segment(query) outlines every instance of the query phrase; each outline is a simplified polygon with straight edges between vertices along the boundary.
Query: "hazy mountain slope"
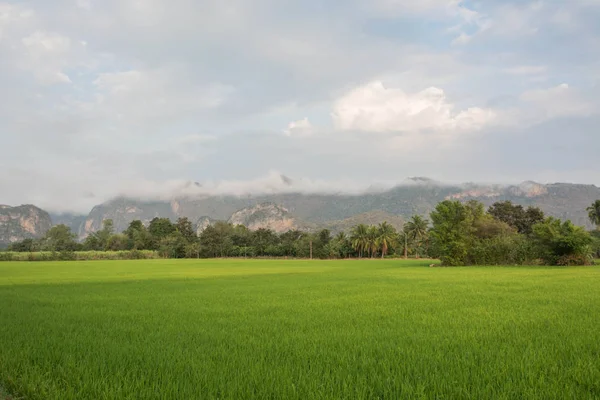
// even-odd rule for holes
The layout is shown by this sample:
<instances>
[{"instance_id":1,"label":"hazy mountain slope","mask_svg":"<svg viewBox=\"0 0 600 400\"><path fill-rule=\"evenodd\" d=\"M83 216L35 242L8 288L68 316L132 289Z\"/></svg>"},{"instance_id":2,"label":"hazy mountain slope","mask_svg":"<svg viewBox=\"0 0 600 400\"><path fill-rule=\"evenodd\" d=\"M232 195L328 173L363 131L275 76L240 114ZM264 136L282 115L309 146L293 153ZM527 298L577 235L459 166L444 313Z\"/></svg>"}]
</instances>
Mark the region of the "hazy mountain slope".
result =
<instances>
[{"instance_id":1,"label":"hazy mountain slope","mask_svg":"<svg viewBox=\"0 0 600 400\"><path fill-rule=\"evenodd\" d=\"M14 207L0 205L0 247L7 247L9 244L31 238L41 238L52 226L52 222L48 213L32 205L25 205Z\"/></svg>"},{"instance_id":2,"label":"hazy mountain slope","mask_svg":"<svg viewBox=\"0 0 600 400\"><path fill-rule=\"evenodd\" d=\"M187 217L194 223L209 220L229 220L235 212L266 203L271 203L286 210L297 226L312 227L328 227L339 230L355 221L367 221L366 216L380 215L371 223L379 223L384 216L390 219L394 216L406 219L415 214L427 215L443 199L455 199L463 201L474 199L482 202L488 206L497 201L509 200L519 204L540 206L549 215L564 219L570 219L577 224L590 227L585 209L595 200L600 198L600 188L592 185L556 184L545 185L529 182L514 186L469 184L457 185L443 185L421 178L406 185L396 187L390 190L353 195L311 194L290 193L256 196L211 196L193 199L181 198L170 202L160 201L149 202L120 198L95 207L77 231L83 237L99 229L104 219L113 218L117 231L124 230L133 219L140 219L146 223L155 217L167 217L174 220L180 217ZM356 216L364 215L362 220Z\"/></svg>"},{"instance_id":3,"label":"hazy mountain slope","mask_svg":"<svg viewBox=\"0 0 600 400\"><path fill-rule=\"evenodd\" d=\"M278 233L288 232L286 231L306 228L306 226L290 214L288 210L273 203L262 203L252 207L245 208L234 213L230 218L228 222L234 225L243 225L247 227L251 230L257 230L262 228L266 229L270 229Z\"/></svg>"}]
</instances>

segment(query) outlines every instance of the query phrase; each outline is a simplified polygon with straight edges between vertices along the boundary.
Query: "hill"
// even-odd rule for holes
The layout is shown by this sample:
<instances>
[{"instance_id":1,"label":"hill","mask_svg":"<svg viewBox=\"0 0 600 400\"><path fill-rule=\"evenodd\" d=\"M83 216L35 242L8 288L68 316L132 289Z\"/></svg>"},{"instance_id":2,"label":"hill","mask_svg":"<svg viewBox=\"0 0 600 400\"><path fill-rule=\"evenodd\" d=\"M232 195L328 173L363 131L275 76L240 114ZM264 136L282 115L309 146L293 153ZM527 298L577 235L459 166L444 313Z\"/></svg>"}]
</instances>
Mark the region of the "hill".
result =
<instances>
[{"instance_id":1,"label":"hill","mask_svg":"<svg viewBox=\"0 0 600 400\"><path fill-rule=\"evenodd\" d=\"M488 206L495 202L507 200L526 206L538 206L549 215L563 219L569 219L579 225L591 228L585 209L594 201L600 198L600 188L593 185L571 184L567 183L541 184L533 182L524 182L519 185L493 185L470 183L455 185L442 184L425 178L411 178L401 185L387 190L373 190L359 194L323 194L289 193L237 196L230 195L175 198L169 201L152 201L141 199L117 198L97 206L86 216L57 216L53 223L66 223L82 238L100 229L104 219L113 219L117 231L125 230L131 221L138 219L146 223L156 217L165 217L175 220L180 217L187 217L201 230L216 220L247 223L258 226L272 226L278 229L288 227L303 229L329 228L333 231L346 230L358 223L378 223L385 220L396 225L416 214L426 215L440 202L446 199L454 199L462 201L477 200ZM248 218L260 219L260 214L266 212L265 204L270 204L273 214L268 218L276 218L270 222L249 222Z\"/></svg>"},{"instance_id":2,"label":"hill","mask_svg":"<svg viewBox=\"0 0 600 400\"><path fill-rule=\"evenodd\" d=\"M4 205L0 205L0 248L4 248L13 243L26 239L41 238L52 226L52 221L48 213L32 205L24 205L16 207L12 207Z\"/></svg>"}]
</instances>

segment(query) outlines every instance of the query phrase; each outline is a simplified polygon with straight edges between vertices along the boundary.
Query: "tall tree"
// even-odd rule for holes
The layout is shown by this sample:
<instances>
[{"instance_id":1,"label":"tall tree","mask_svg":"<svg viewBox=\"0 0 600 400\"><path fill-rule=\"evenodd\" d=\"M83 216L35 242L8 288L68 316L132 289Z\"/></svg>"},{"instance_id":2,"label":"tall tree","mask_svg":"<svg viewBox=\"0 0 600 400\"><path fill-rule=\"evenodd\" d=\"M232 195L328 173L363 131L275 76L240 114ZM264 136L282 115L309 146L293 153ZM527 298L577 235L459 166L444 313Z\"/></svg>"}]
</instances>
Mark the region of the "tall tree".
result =
<instances>
[{"instance_id":1,"label":"tall tree","mask_svg":"<svg viewBox=\"0 0 600 400\"><path fill-rule=\"evenodd\" d=\"M529 207L525 210L523 206L514 204L510 201L506 201L502 202L496 202L489 208L488 213L497 220L503 222L516 229L519 233L528 234L528 235L532 233L533 227L536 224L544 221L545 216L542 210L536 207Z\"/></svg>"},{"instance_id":2,"label":"tall tree","mask_svg":"<svg viewBox=\"0 0 600 400\"><path fill-rule=\"evenodd\" d=\"M378 228L377 226L369 226L367 232L367 248L369 252L370 257L373 258L377 252L378 250L378 244L379 246L378 239L379 235Z\"/></svg>"},{"instance_id":3,"label":"tall tree","mask_svg":"<svg viewBox=\"0 0 600 400\"><path fill-rule=\"evenodd\" d=\"M591 223L595 225L598 231L599 230L600 232L600 200L596 200L591 206L586 209L588 212L589 219Z\"/></svg>"},{"instance_id":4,"label":"tall tree","mask_svg":"<svg viewBox=\"0 0 600 400\"><path fill-rule=\"evenodd\" d=\"M394 245L395 240L397 236L397 232L395 228L388 223L384 222L379 224L377 228L377 237L376 241L378 246L381 250L381 257L384 258L387 254L390 247Z\"/></svg>"},{"instance_id":5,"label":"tall tree","mask_svg":"<svg viewBox=\"0 0 600 400\"><path fill-rule=\"evenodd\" d=\"M279 240L277 236L272 230L264 228L260 228L252 233L252 244L256 251L258 256L265 256L269 247L277 244Z\"/></svg>"},{"instance_id":6,"label":"tall tree","mask_svg":"<svg viewBox=\"0 0 600 400\"><path fill-rule=\"evenodd\" d=\"M64 251L75 251L77 247L76 236L71 231L69 227L61 224L53 227L47 232L43 240L43 248L46 250L61 252Z\"/></svg>"},{"instance_id":7,"label":"tall tree","mask_svg":"<svg viewBox=\"0 0 600 400\"><path fill-rule=\"evenodd\" d=\"M405 225L406 232L409 238L415 246L415 254L417 258L419 258L418 249L424 242L428 234L428 229L429 221L426 219L418 215L414 215Z\"/></svg>"},{"instance_id":8,"label":"tall tree","mask_svg":"<svg viewBox=\"0 0 600 400\"><path fill-rule=\"evenodd\" d=\"M339 253L340 257L344 258L348 258L352 252L353 248L352 247L351 241L347 234L345 232L341 232L336 235L334 239L338 244Z\"/></svg>"},{"instance_id":9,"label":"tall tree","mask_svg":"<svg viewBox=\"0 0 600 400\"><path fill-rule=\"evenodd\" d=\"M96 239L99 250L107 251L110 237L114 234L114 224L112 219L107 219L102 221L103 225L102 229L95 233L94 235Z\"/></svg>"},{"instance_id":10,"label":"tall tree","mask_svg":"<svg viewBox=\"0 0 600 400\"><path fill-rule=\"evenodd\" d=\"M124 232L128 239L128 248L136 250L148 249L152 249L152 239L150 234L146 228L140 220L135 220L130 223L128 227Z\"/></svg>"},{"instance_id":11,"label":"tall tree","mask_svg":"<svg viewBox=\"0 0 600 400\"><path fill-rule=\"evenodd\" d=\"M187 217L183 217L178 219L175 225L176 230L180 233L185 242L189 244L195 242L198 238L191 222Z\"/></svg>"},{"instance_id":12,"label":"tall tree","mask_svg":"<svg viewBox=\"0 0 600 400\"><path fill-rule=\"evenodd\" d=\"M159 241L167 237L171 234L176 231L176 228L168 218L161 218L155 217L157 218L152 219L148 227L148 230L152 236L154 240L158 240Z\"/></svg>"},{"instance_id":13,"label":"tall tree","mask_svg":"<svg viewBox=\"0 0 600 400\"><path fill-rule=\"evenodd\" d=\"M442 263L446 265L465 265L469 247L472 241L473 224L476 216L472 213L473 207L468 207L457 201L446 200L438 204L435 209L431 214L431 218L433 226L430 233L440 254Z\"/></svg>"},{"instance_id":14,"label":"tall tree","mask_svg":"<svg viewBox=\"0 0 600 400\"><path fill-rule=\"evenodd\" d=\"M354 250L358 252L359 258L362 258L363 254L367 251L368 245L368 226L363 224L359 224L352 229L351 235L350 239Z\"/></svg>"}]
</instances>

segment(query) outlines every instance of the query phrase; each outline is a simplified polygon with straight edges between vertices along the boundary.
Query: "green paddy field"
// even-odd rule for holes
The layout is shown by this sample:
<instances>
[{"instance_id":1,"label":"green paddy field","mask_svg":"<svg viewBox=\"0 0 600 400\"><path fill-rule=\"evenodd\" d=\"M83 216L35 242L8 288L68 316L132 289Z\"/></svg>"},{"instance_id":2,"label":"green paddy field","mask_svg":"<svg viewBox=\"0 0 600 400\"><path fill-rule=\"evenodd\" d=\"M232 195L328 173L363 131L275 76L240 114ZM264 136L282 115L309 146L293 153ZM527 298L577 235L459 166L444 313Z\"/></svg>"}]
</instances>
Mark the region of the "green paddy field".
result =
<instances>
[{"instance_id":1,"label":"green paddy field","mask_svg":"<svg viewBox=\"0 0 600 400\"><path fill-rule=\"evenodd\" d=\"M390 399L600 399L600 268L491 267L429 268L430 261L369 260L361 261L173 260L0 263L0 384L5 392L24 399Z\"/></svg>"}]
</instances>

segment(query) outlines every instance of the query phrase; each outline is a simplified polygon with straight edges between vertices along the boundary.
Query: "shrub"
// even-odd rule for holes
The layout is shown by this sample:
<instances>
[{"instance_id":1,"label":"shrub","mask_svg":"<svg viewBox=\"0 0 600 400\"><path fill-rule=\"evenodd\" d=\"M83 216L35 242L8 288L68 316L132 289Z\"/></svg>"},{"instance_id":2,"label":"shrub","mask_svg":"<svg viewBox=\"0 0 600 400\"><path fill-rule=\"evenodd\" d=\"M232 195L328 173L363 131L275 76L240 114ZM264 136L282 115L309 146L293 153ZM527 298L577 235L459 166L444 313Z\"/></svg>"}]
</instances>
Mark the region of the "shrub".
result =
<instances>
[{"instance_id":1,"label":"shrub","mask_svg":"<svg viewBox=\"0 0 600 400\"><path fill-rule=\"evenodd\" d=\"M541 259L548 265L582 265L588 265L592 250L591 246L593 242L591 235L582 228L574 225L571 221L562 222L554 218L548 218L547 220L533 227L533 239L538 249ZM580 262L577 264L572 264L576 262Z\"/></svg>"},{"instance_id":2,"label":"shrub","mask_svg":"<svg viewBox=\"0 0 600 400\"><path fill-rule=\"evenodd\" d=\"M148 259L160 259L158 252L147 250L132 250L130 251L87 251L75 252L71 251L53 252L33 252L29 253L7 252L0 252L0 261L30 261L34 262L43 261L75 261L98 260L125 260Z\"/></svg>"}]
</instances>

